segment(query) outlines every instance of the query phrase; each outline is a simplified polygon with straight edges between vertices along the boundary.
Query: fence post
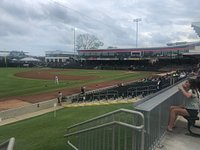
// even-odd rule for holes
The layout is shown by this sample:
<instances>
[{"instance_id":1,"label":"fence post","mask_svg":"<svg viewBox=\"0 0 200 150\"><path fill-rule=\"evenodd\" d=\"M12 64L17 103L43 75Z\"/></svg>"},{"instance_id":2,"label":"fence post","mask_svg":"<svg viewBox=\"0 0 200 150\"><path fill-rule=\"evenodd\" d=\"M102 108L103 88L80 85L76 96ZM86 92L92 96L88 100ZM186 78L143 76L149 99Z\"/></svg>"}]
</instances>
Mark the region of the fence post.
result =
<instances>
[{"instance_id":1,"label":"fence post","mask_svg":"<svg viewBox=\"0 0 200 150\"><path fill-rule=\"evenodd\" d=\"M144 127L141 132L141 150L144 150Z\"/></svg>"}]
</instances>

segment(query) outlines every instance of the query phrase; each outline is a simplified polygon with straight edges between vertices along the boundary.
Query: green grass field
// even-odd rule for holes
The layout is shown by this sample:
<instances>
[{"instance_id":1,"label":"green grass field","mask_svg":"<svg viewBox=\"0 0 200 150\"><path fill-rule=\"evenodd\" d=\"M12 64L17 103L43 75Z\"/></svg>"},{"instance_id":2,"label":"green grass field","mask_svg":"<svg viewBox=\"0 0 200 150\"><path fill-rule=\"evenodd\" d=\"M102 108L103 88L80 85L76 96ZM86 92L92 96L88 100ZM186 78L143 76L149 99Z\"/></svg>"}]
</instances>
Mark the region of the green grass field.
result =
<instances>
[{"instance_id":1,"label":"green grass field","mask_svg":"<svg viewBox=\"0 0 200 150\"><path fill-rule=\"evenodd\" d=\"M92 106L65 108L57 111L57 115L55 118L53 112L37 117L36 117L15 123L8 125L0 126L0 143L12 137L16 137L16 141L14 149L17 150L71 150L69 146L66 144L66 140L63 135L66 134L66 128L72 125L97 116L120 108L133 109L132 103L128 103L126 104L114 104L110 105Z\"/></svg>"},{"instance_id":2,"label":"green grass field","mask_svg":"<svg viewBox=\"0 0 200 150\"><path fill-rule=\"evenodd\" d=\"M97 106L89 106L81 107L65 108L61 110L57 111L57 116L55 119L53 113L50 113L8 125L2 126L0 128L0 143L12 137L16 137L15 150L59 150L70 149L67 145L64 136L66 132L67 127L74 124L97 116L117 109L122 108L132 109L132 103L127 104L117 104ZM98 78L93 80L86 81L82 80L72 81L60 81L61 83L56 86L53 80L46 80L32 79L16 77L15 74L19 72L23 72L33 70L33 68L0 68L0 80L1 84L0 89L0 98L4 97L26 95L32 95L54 90L71 88L94 83L96 84L101 82L117 80L126 82L132 80L140 79L151 75L154 72L136 72L120 71L98 70L78 70L76 69L68 71L69 70L57 72L55 74L75 75L84 76L98 76Z\"/></svg>"},{"instance_id":3,"label":"green grass field","mask_svg":"<svg viewBox=\"0 0 200 150\"><path fill-rule=\"evenodd\" d=\"M19 72L22 72L34 70L33 68L0 68L0 84L1 82L0 91L0 98L3 98L13 96L32 95L50 91L52 91L60 89L66 89L76 87L84 86L88 84L105 82L106 81L111 81L115 80L124 81L140 79L148 76L154 73L152 72L137 72L131 73L127 71L120 71L98 70L83 70L73 69L75 70L70 69L70 71L61 71L56 72L56 74L74 75L79 76L98 76L98 79L92 79L88 81L80 80L70 81L72 80L66 81L60 81L60 85L55 85L54 81L52 80L46 80L32 79L16 77L15 74ZM55 72L51 72L53 73L55 74ZM39 69L34 69L37 70Z\"/></svg>"}]
</instances>

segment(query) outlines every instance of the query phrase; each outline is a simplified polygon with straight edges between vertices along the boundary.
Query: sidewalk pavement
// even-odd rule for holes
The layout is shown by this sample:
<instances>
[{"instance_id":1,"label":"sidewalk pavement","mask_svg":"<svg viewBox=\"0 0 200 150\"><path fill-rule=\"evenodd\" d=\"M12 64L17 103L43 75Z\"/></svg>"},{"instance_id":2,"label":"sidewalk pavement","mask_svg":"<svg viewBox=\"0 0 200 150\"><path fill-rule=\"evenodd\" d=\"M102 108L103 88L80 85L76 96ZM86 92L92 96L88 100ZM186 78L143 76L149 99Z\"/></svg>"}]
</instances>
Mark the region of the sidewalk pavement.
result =
<instances>
[{"instance_id":1,"label":"sidewalk pavement","mask_svg":"<svg viewBox=\"0 0 200 150\"><path fill-rule=\"evenodd\" d=\"M200 148L200 141L199 143L200 138L198 137L193 136L186 134L189 133L187 129L187 120L182 117L178 117L177 123L176 124L176 128L172 131L174 132L166 132L166 133L159 146L160 146L160 148L156 148L156 150L199 150ZM191 127L192 130L200 134L200 129ZM200 125L200 121L196 121L197 126L198 125Z\"/></svg>"}]
</instances>

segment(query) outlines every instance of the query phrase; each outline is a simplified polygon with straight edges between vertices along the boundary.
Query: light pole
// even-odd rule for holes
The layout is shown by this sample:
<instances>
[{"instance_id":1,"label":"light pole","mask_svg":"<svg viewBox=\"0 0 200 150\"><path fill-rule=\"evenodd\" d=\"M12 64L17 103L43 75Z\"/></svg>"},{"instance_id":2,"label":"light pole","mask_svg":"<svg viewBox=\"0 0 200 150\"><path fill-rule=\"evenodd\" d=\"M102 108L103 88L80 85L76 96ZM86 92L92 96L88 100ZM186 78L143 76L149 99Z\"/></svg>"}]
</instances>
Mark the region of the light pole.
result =
<instances>
[{"instance_id":1,"label":"light pole","mask_svg":"<svg viewBox=\"0 0 200 150\"><path fill-rule=\"evenodd\" d=\"M136 49L138 45L138 22L142 21L142 19L141 18L137 18L132 20L134 21L132 22L136 22L136 44L135 42L136 45Z\"/></svg>"},{"instance_id":2,"label":"light pole","mask_svg":"<svg viewBox=\"0 0 200 150\"><path fill-rule=\"evenodd\" d=\"M76 28L73 28L74 32L74 57L76 53Z\"/></svg>"},{"instance_id":3,"label":"light pole","mask_svg":"<svg viewBox=\"0 0 200 150\"><path fill-rule=\"evenodd\" d=\"M7 68L7 56L5 54L5 65Z\"/></svg>"}]
</instances>

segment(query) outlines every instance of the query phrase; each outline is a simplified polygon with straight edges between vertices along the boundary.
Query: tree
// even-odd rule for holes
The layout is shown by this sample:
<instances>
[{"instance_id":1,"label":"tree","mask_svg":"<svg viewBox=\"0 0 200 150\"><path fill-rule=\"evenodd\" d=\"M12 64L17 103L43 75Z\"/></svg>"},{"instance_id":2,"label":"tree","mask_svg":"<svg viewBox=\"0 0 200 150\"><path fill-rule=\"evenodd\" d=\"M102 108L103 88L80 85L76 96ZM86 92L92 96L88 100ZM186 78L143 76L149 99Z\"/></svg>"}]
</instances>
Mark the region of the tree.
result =
<instances>
[{"instance_id":1,"label":"tree","mask_svg":"<svg viewBox=\"0 0 200 150\"><path fill-rule=\"evenodd\" d=\"M85 49L83 50L90 49L98 49L99 47L104 45L104 43L99 40L96 36L88 34L82 34L78 35L78 36L76 40L76 45L77 49Z\"/></svg>"}]
</instances>

